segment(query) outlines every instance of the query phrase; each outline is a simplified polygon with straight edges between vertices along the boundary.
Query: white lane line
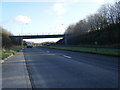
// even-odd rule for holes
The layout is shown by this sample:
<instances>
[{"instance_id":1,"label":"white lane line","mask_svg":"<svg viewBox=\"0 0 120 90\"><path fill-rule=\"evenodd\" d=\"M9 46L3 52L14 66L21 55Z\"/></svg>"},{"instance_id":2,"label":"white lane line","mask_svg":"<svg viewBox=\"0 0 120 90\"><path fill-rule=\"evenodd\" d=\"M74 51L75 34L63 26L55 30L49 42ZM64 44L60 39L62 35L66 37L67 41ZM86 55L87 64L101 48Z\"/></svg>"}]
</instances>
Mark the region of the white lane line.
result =
<instances>
[{"instance_id":1,"label":"white lane line","mask_svg":"<svg viewBox=\"0 0 120 90\"><path fill-rule=\"evenodd\" d=\"M45 51L48 53L50 53L50 51Z\"/></svg>"},{"instance_id":2,"label":"white lane line","mask_svg":"<svg viewBox=\"0 0 120 90\"><path fill-rule=\"evenodd\" d=\"M69 58L73 58L71 57L66 55L62 55L65 57L71 59Z\"/></svg>"}]
</instances>

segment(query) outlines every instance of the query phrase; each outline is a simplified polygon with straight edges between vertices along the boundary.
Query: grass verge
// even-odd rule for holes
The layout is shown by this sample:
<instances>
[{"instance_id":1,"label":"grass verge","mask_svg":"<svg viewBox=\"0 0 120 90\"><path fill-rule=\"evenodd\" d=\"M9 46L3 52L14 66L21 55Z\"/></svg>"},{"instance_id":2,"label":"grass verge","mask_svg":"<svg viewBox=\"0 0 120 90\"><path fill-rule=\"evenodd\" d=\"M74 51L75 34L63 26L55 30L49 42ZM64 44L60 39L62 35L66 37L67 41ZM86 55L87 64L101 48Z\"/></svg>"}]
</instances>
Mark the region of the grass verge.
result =
<instances>
[{"instance_id":1,"label":"grass verge","mask_svg":"<svg viewBox=\"0 0 120 90\"><path fill-rule=\"evenodd\" d=\"M0 50L0 60L3 60L11 55L16 53L17 52L21 50L21 47L19 46L14 46L9 49L7 49L3 48L1 52Z\"/></svg>"},{"instance_id":2,"label":"grass verge","mask_svg":"<svg viewBox=\"0 0 120 90\"><path fill-rule=\"evenodd\" d=\"M79 52L91 53L105 55L116 56L120 56L120 49L106 48L100 48L96 47L98 48L94 47L89 48L91 47L85 47L71 46L43 46L47 48L59 49L72 51Z\"/></svg>"}]
</instances>

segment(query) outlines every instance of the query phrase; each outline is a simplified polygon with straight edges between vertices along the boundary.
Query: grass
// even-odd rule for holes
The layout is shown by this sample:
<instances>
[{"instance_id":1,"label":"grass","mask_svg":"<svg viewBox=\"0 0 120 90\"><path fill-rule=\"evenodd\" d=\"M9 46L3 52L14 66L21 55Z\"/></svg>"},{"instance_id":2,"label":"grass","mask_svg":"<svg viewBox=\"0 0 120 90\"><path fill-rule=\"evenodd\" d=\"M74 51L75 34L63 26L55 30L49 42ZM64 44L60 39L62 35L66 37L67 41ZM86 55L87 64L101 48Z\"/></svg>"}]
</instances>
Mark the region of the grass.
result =
<instances>
[{"instance_id":1,"label":"grass","mask_svg":"<svg viewBox=\"0 0 120 90\"><path fill-rule=\"evenodd\" d=\"M2 50L0 48L0 60L2 60Z\"/></svg>"},{"instance_id":2,"label":"grass","mask_svg":"<svg viewBox=\"0 0 120 90\"><path fill-rule=\"evenodd\" d=\"M116 56L120 56L120 49L112 48L104 48L106 47L102 48L96 47L98 48L94 47L88 47L74 46L44 46L44 47L57 49L68 50L72 51L81 52L91 53L98 54L107 55Z\"/></svg>"},{"instance_id":3,"label":"grass","mask_svg":"<svg viewBox=\"0 0 120 90\"><path fill-rule=\"evenodd\" d=\"M2 51L0 49L0 60L2 60L8 57L13 54L14 54L22 49L21 48L20 46L14 46L9 49L7 49L3 48Z\"/></svg>"}]
</instances>

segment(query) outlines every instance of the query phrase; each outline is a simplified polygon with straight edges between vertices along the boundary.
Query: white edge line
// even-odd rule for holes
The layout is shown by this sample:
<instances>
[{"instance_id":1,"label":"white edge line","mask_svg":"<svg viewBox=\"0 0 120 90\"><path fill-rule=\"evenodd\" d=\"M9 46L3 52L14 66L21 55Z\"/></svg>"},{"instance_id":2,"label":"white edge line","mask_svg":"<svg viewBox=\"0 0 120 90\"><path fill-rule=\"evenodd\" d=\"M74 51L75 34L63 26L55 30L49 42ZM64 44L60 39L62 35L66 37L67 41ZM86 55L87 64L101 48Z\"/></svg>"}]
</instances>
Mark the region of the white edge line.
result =
<instances>
[{"instance_id":1,"label":"white edge line","mask_svg":"<svg viewBox=\"0 0 120 90\"><path fill-rule=\"evenodd\" d=\"M62 55L67 58L73 58L71 57L66 55Z\"/></svg>"}]
</instances>

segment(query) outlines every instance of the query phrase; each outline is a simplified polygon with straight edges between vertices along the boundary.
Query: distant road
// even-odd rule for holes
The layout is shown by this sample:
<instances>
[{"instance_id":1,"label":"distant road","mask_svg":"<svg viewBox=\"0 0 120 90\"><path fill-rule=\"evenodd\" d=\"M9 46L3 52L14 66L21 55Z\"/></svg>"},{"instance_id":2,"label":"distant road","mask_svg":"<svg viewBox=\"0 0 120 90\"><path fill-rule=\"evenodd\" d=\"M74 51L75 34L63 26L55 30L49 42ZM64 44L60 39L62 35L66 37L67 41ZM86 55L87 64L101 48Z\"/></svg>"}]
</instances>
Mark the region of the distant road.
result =
<instances>
[{"instance_id":1,"label":"distant road","mask_svg":"<svg viewBox=\"0 0 120 90\"><path fill-rule=\"evenodd\" d=\"M28 70L30 74L32 85L35 88L117 88L118 86L118 58L116 57L106 56L98 55L83 53L74 52L61 50L51 49L38 47L35 47L31 48L25 48L24 50L24 54L27 62Z\"/></svg>"}]
</instances>

